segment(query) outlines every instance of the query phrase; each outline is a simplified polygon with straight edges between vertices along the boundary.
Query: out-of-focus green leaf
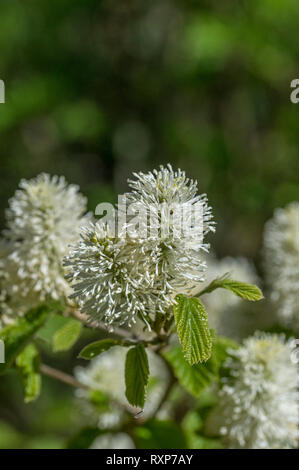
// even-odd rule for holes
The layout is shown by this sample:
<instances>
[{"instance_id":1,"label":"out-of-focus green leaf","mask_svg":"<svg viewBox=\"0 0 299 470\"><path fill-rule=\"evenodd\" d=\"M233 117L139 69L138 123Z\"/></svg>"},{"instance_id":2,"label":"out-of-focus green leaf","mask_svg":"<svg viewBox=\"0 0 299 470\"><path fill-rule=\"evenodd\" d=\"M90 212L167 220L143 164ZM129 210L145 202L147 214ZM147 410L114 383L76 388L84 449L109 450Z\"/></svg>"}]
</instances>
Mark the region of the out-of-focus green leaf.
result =
<instances>
[{"instance_id":1,"label":"out-of-focus green leaf","mask_svg":"<svg viewBox=\"0 0 299 470\"><path fill-rule=\"evenodd\" d=\"M77 320L70 318L61 329L56 332L53 338L53 351L56 352L65 351L71 348L75 343L79 337L81 332L82 326L81 322Z\"/></svg>"},{"instance_id":2,"label":"out-of-focus green leaf","mask_svg":"<svg viewBox=\"0 0 299 470\"><path fill-rule=\"evenodd\" d=\"M17 431L4 421L0 421L0 449L10 449L21 448L23 445L25 438L21 433Z\"/></svg>"},{"instance_id":3,"label":"out-of-focus green leaf","mask_svg":"<svg viewBox=\"0 0 299 470\"><path fill-rule=\"evenodd\" d=\"M90 390L89 397L89 399L92 404L98 411L103 412L103 411L108 409L109 407L109 397L101 391L99 390Z\"/></svg>"},{"instance_id":4,"label":"out-of-focus green leaf","mask_svg":"<svg viewBox=\"0 0 299 470\"><path fill-rule=\"evenodd\" d=\"M41 386L40 363L40 358L39 353L37 349L34 344L28 344L25 348L21 353L16 359L16 365L22 381L24 392L25 402L28 403L37 399L40 393Z\"/></svg>"},{"instance_id":5,"label":"out-of-focus green leaf","mask_svg":"<svg viewBox=\"0 0 299 470\"><path fill-rule=\"evenodd\" d=\"M126 357L125 370L126 396L130 404L137 407L143 408L145 402L146 392L149 376L149 366L147 354L142 343L137 345L129 350Z\"/></svg>"},{"instance_id":6,"label":"out-of-focus green leaf","mask_svg":"<svg viewBox=\"0 0 299 470\"><path fill-rule=\"evenodd\" d=\"M220 440L206 437L199 434L190 434L188 438L188 448L193 449L222 449L223 445L221 444Z\"/></svg>"},{"instance_id":7,"label":"out-of-focus green leaf","mask_svg":"<svg viewBox=\"0 0 299 470\"><path fill-rule=\"evenodd\" d=\"M186 436L188 448L193 449L213 449L222 448L220 441L216 439L210 439L200 434L203 432L203 427L204 421L203 417L199 412L194 410L190 410L183 419L182 426Z\"/></svg>"},{"instance_id":8,"label":"out-of-focus green leaf","mask_svg":"<svg viewBox=\"0 0 299 470\"><path fill-rule=\"evenodd\" d=\"M158 420L153 419L147 422L142 426L136 427L134 431L134 438L138 448L149 449L182 449L186 448L186 439L183 431L175 422Z\"/></svg>"},{"instance_id":9,"label":"out-of-focus green leaf","mask_svg":"<svg viewBox=\"0 0 299 470\"><path fill-rule=\"evenodd\" d=\"M42 326L37 333L37 338L48 343L52 346L53 342L53 339L57 331L59 330L68 322L69 318L62 315L54 314L53 314L48 317L43 326Z\"/></svg>"},{"instance_id":10,"label":"out-of-focus green leaf","mask_svg":"<svg viewBox=\"0 0 299 470\"><path fill-rule=\"evenodd\" d=\"M0 365L0 374L6 371L11 365L17 356L27 344L43 324L49 314L59 306L55 303L51 303L47 304L43 304L27 312L24 317L17 320L15 324L7 327L0 331L0 339L4 342L5 348L5 363Z\"/></svg>"},{"instance_id":11,"label":"out-of-focus green leaf","mask_svg":"<svg viewBox=\"0 0 299 470\"><path fill-rule=\"evenodd\" d=\"M176 303L174 307L174 316L176 324L178 336L187 362L191 365L201 362L206 362L211 355L212 349L212 337L208 322L207 314L203 303L195 297L189 298L181 294L176 296Z\"/></svg>"},{"instance_id":12,"label":"out-of-focus green leaf","mask_svg":"<svg viewBox=\"0 0 299 470\"><path fill-rule=\"evenodd\" d=\"M223 364L229 355L230 351L230 350L234 350L238 348L239 344L235 341L230 338L229 338L222 336L218 336L215 341L213 349L213 359L214 357L218 367L219 369Z\"/></svg>"},{"instance_id":13,"label":"out-of-focus green leaf","mask_svg":"<svg viewBox=\"0 0 299 470\"><path fill-rule=\"evenodd\" d=\"M228 356L230 349L236 349L238 344L226 337L217 337L213 344L213 348L211 357L207 362L196 364L192 366L185 360L182 350L180 346L170 346L163 354L166 359L172 367L176 377L182 386L191 394L196 397L207 387L210 386L213 381L218 379L219 370Z\"/></svg>"},{"instance_id":14,"label":"out-of-focus green leaf","mask_svg":"<svg viewBox=\"0 0 299 470\"><path fill-rule=\"evenodd\" d=\"M95 428L91 427L86 427L82 429L75 435L69 440L66 446L67 449L88 449L96 438L103 432L98 428L96 426Z\"/></svg>"}]
</instances>

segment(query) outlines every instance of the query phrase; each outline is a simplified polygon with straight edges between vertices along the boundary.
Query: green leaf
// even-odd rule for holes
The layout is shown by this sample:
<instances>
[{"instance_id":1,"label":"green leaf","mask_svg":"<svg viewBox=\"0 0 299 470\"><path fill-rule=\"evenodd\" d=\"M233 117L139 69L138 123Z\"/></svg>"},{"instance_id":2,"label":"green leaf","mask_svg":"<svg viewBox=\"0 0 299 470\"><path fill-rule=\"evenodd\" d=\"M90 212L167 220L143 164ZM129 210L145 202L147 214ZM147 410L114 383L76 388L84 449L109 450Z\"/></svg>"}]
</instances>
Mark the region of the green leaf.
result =
<instances>
[{"instance_id":1,"label":"green leaf","mask_svg":"<svg viewBox=\"0 0 299 470\"><path fill-rule=\"evenodd\" d=\"M174 346L163 353L164 356L173 368L176 377L180 383L188 392L194 396L198 396L202 391L205 388L210 385L213 380L217 377L217 372L218 370L215 358L213 356L205 363L192 365L188 364L184 357L182 350L180 346Z\"/></svg>"},{"instance_id":2,"label":"green leaf","mask_svg":"<svg viewBox=\"0 0 299 470\"><path fill-rule=\"evenodd\" d=\"M219 378L219 370L227 358L231 349L235 349L239 347L237 343L230 339L225 337L217 337L213 344L212 354L210 358L206 363L192 365L188 364L184 357L182 350L180 346L170 346L167 350L163 352L163 355L172 367L175 375L181 385L191 394L196 397L200 395L204 389L211 385L211 383Z\"/></svg>"},{"instance_id":3,"label":"green leaf","mask_svg":"<svg viewBox=\"0 0 299 470\"><path fill-rule=\"evenodd\" d=\"M193 449L213 449L222 448L220 441L216 439L210 439L200 434L203 432L204 419L199 412L194 410L190 410L185 416L182 422L182 427L185 433L187 440L188 448Z\"/></svg>"},{"instance_id":4,"label":"green leaf","mask_svg":"<svg viewBox=\"0 0 299 470\"><path fill-rule=\"evenodd\" d=\"M182 294L176 295L176 304L174 307L174 315L178 336L187 362L191 365L201 362L207 361L211 355L212 349L212 337L208 322L206 310L202 302L197 298L188 298Z\"/></svg>"},{"instance_id":5,"label":"green leaf","mask_svg":"<svg viewBox=\"0 0 299 470\"><path fill-rule=\"evenodd\" d=\"M148 449L182 449L186 448L186 439L184 433L179 425L172 421L165 421L153 419L148 421L143 426L136 426L134 430L134 440L137 444L137 448Z\"/></svg>"},{"instance_id":6,"label":"green leaf","mask_svg":"<svg viewBox=\"0 0 299 470\"><path fill-rule=\"evenodd\" d=\"M214 357L217 364L218 370L223 365L229 355L230 350L234 350L238 348L239 344L233 340L229 338L222 336L218 336L214 344L213 351L213 357Z\"/></svg>"},{"instance_id":7,"label":"green leaf","mask_svg":"<svg viewBox=\"0 0 299 470\"><path fill-rule=\"evenodd\" d=\"M261 290L255 285L243 282L236 281L232 279L228 278L225 275L212 281L203 291L198 294L202 295L205 293L209 293L213 291L218 288L223 288L229 290L235 294L243 299L251 301L258 301L264 298Z\"/></svg>"},{"instance_id":8,"label":"green leaf","mask_svg":"<svg viewBox=\"0 0 299 470\"><path fill-rule=\"evenodd\" d=\"M263 295L260 289L255 285L247 283L237 281L230 279L223 279L220 286L218 286L229 290L232 292L243 299L251 301L257 301L262 299Z\"/></svg>"},{"instance_id":9,"label":"green leaf","mask_svg":"<svg viewBox=\"0 0 299 470\"><path fill-rule=\"evenodd\" d=\"M92 390L92 388L89 392L89 400L92 405L99 411L101 412L106 411L109 409L109 403L110 403L108 395L99 390Z\"/></svg>"},{"instance_id":10,"label":"green leaf","mask_svg":"<svg viewBox=\"0 0 299 470\"><path fill-rule=\"evenodd\" d=\"M149 376L149 366L147 354L142 343L137 345L129 350L126 357L125 370L126 396L130 404L136 407L143 408L145 402L146 390L148 382Z\"/></svg>"},{"instance_id":11,"label":"green leaf","mask_svg":"<svg viewBox=\"0 0 299 470\"><path fill-rule=\"evenodd\" d=\"M104 432L97 427L86 427L82 429L68 441L66 449L88 449L96 438Z\"/></svg>"},{"instance_id":12,"label":"green leaf","mask_svg":"<svg viewBox=\"0 0 299 470\"><path fill-rule=\"evenodd\" d=\"M52 348L53 343L53 339L57 331L61 329L69 320L69 317L66 317L62 315L56 314L51 314L47 319L44 325L40 329L37 333L36 337L47 343L49 343Z\"/></svg>"},{"instance_id":13,"label":"green leaf","mask_svg":"<svg viewBox=\"0 0 299 470\"><path fill-rule=\"evenodd\" d=\"M77 340L80 335L82 327L82 323L74 319L69 319L64 326L56 332L53 338L53 351L56 352L65 351L71 348Z\"/></svg>"},{"instance_id":14,"label":"green leaf","mask_svg":"<svg viewBox=\"0 0 299 470\"><path fill-rule=\"evenodd\" d=\"M120 341L113 339L105 339L103 340L97 341L90 344L83 348L79 354L78 358L84 358L82 359L90 360L111 348L111 347L116 346L121 344Z\"/></svg>"},{"instance_id":15,"label":"green leaf","mask_svg":"<svg viewBox=\"0 0 299 470\"><path fill-rule=\"evenodd\" d=\"M24 317L18 319L15 324L7 327L0 331L0 340L4 341L5 349L5 363L0 365L0 374L5 372L10 367L17 356L21 352L45 321L50 312L58 305L51 303L41 305L27 312Z\"/></svg>"},{"instance_id":16,"label":"green leaf","mask_svg":"<svg viewBox=\"0 0 299 470\"><path fill-rule=\"evenodd\" d=\"M220 440L215 438L216 439L209 438L195 433L188 435L188 448L193 449L222 449L224 448Z\"/></svg>"},{"instance_id":17,"label":"green leaf","mask_svg":"<svg viewBox=\"0 0 299 470\"><path fill-rule=\"evenodd\" d=\"M39 353L37 349L34 344L29 344L21 353L16 359L16 363L17 369L21 377L22 382L24 391L25 399L25 403L28 403L37 399L40 393L41 384L40 365L40 358Z\"/></svg>"}]
</instances>

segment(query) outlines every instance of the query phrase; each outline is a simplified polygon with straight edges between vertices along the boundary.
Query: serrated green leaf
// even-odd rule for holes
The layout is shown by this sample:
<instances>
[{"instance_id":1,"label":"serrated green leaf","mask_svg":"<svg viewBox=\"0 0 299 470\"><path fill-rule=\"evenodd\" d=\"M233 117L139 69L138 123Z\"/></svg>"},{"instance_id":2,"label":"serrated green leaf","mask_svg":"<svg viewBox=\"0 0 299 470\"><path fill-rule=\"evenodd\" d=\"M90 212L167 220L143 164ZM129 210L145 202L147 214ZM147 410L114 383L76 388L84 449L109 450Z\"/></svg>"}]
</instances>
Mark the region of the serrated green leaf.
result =
<instances>
[{"instance_id":1,"label":"serrated green leaf","mask_svg":"<svg viewBox=\"0 0 299 470\"><path fill-rule=\"evenodd\" d=\"M174 316L178 335L183 351L185 358L190 365L196 364L199 362L206 362L211 355L212 349L212 337L208 322L207 314L204 305L199 299L194 297L190 298L187 297L182 294L176 295L176 303L174 307Z\"/></svg>"},{"instance_id":2,"label":"serrated green leaf","mask_svg":"<svg viewBox=\"0 0 299 470\"><path fill-rule=\"evenodd\" d=\"M210 283L204 290L199 293L200 296L206 293L210 293L216 289L223 288L229 290L236 295L246 300L253 301L257 301L263 299L263 295L262 292L256 285L243 282L236 281L225 276L217 278Z\"/></svg>"},{"instance_id":3,"label":"serrated green leaf","mask_svg":"<svg viewBox=\"0 0 299 470\"><path fill-rule=\"evenodd\" d=\"M0 331L0 339L4 342L5 348L5 363L0 365L0 374L5 372L10 367L17 356L28 343L45 321L50 312L57 307L56 304L51 303L41 305L27 312L23 318L19 318L14 325L9 326Z\"/></svg>"},{"instance_id":4,"label":"serrated green leaf","mask_svg":"<svg viewBox=\"0 0 299 470\"><path fill-rule=\"evenodd\" d=\"M72 318L67 321L63 327L56 332L53 338L53 351L58 352L65 351L71 348L77 340L81 332L82 327L82 323Z\"/></svg>"},{"instance_id":5,"label":"serrated green leaf","mask_svg":"<svg viewBox=\"0 0 299 470\"><path fill-rule=\"evenodd\" d=\"M25 403L28 403L37 399L40 393L41 386L40 363L40 358L39 353L37 349L33 344L29 344L21 353L16 359L16 365L22 381L25 399Z\"/></svg>"},{"instance_id":6,"label":"serrated green leaf","mask_svg":"<svg viewBox=\"0 0 299 470\"><path fill-rule=\"evenodd\" d=\"M213 356L205 363L201 363L191 366L184 357L182 350L180 346L173 346L163 353L164 356L173 368L175 376L183 387L191 394L196 397L201 393L203 389L210 385L212 381L216 379L218 370L215 358Z\"/></svg>"},{"instance_id":7,"label":"serrated green leaf","mask_svg":"<svg viewBox=\"0 0 299 470\"><path fill-rule=\"evenodd\" d=\"M90 344L83 348L79 354L78 358L84 358L82 359L90 360L111 348L111 347L116 346L120 344L120 342L114 339L102 339L104 340L97 341Z\"/></svg>"},{"instance_id":8,"label":"serrated green leaf","mask_svg":"<svg viewBox=\"0 0 299 470\"><path fill-rule=\"evenodd\" d=\"M243 299L251 301L257 301L262 299L263 295L260 289L255 285L247 283L237 281L230 279L223 279L220 287L230 290L232 292Z\"/></svg>"},{"instance_id":9,"label":"serrated green leaf","mask_svg":"<svg viewBox=\"0 0 299 470\"><path fill-rule=\"evenodd\" d=\"M129 350L126 357L125 370L126 396L129 402L133 406L143 408L145 402L146 392L149 376L149 366L147 354L143 344L139 344Z\"/></svg>"}]
</instances>

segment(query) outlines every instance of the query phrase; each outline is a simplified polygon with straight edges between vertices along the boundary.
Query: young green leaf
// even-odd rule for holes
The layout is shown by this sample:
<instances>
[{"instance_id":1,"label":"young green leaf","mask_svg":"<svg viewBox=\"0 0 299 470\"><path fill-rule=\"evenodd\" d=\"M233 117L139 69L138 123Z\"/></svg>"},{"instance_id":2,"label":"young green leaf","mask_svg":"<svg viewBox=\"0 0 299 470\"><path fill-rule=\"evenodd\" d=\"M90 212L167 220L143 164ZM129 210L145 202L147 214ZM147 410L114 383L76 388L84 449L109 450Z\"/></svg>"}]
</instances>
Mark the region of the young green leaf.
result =
<instances>
[{"instance_id":1,"label":"young green leaf","mask_svg":"<svg viewBox=\"0 0 299 470\"><path fill-rule=\"evenodd\" d=\"M78 357L83 359L90 360L111 348L111 347L119 345L121 343L117 340L107 338L109 339L105 339L98 341L94 342L88 345L81 350Z\"/></svg>"},{"instance_id":2,"label":"young green leaf","mask_svg":"<svg viewBox=\"0 0 299 470\"><path fill-rule=\"evenodd\" d=\"M33 344L29 344L21 353L16 359L16 363L17 369L21 377L22 382L23 386L25 399L25 403L28 403L37 399L40 393L41 384L40 365L40 360L39 353L37 349Z\"/></svg>"},{"instance_id":3,"label":"young green leaf","mask_svg":"<svg viewBox=\"0 0 299 470\"><path fill-rule=\"evenodd\" d=\"M65 351L71 348L75 342L76 342L80 335L82 326L81 322L71 318L66 323L63 327L56 332L53 338L53 351L56 352Z\"/></svg>"},{"instance_id":4,"label":"young green leaf","mask_svg":"<svg viewBox=\"0 0 299 470\"><path fill-rule=\"evenodd\" d=\"M257 301L262 299L263 295L260 289L255 285L247 283L236 281L228 278L222 280L220 287L227 289L243 299L251 301Z\"/></svg>"},{"instance_id":5,"label":"young green leaf","mask_svg":"<svg viewBox=\"0 0 299 470\"><path fill-rule=\"evenodd\" d=\"M202 295L206 293L210 293L219 288L223 288L229 290L235 294L243 299L251 301L257 301L263 299L263 295L261 290L255 285L243 282L236 281L227 277L225 274L224 276L217 278L210 283L205 289L201 291L198 295Z\"/></svg>"},{"instance_id":6,"label":"young green leaf","mask_svg":"<svg viewBox=\"0 0 299 470\"><path fill-rule=\"evenodd\" d=\"M146 392L149 376L149 366L147 354L143 344L139 344L131 348L128 352L126 357L125 370L126 396L129 402L133 406L143 408L145 402Z\"/></svg>"},{"instance_id":7,"label":"young green leaf","mask_svg":"<svg viewBox=\"0 0 299 470\"><path fill-rule=\"evenodd\" d=\"M11 365L17 356L28 343L45 321L50 312L55 308L55 304L49 303L51 304L43 304L27 312L24 317L18 319L15 324L7 327L0 331L0 339L4 342L5 348L5 363L0 365L0 374L5 372Z\"/></svg>"},{"instance_id":8,"label":"young green leaf","mask_svg":"<svg viewBox=\"0 0 299 470\"><path fill-rule=\"evenodd\" d=\"M217 377L218 368L214 357L213 356L205 363L199 363L192 366L188 363L184 357L182 350L180 346L173 346L163 353L164 356L173 368L175 376L183 387L191 394L196 397L201 393L203 389L210 385L213 380Z\"/></svg>"},{"instance_id":9,"label":"young green leaf","mask_svg":"<svg viewBox=\"0 0 299 470\"><path fill-rule=\"evenodd\" d=\"M183 351L185 358L190 365L196 364L199 362L206 362L211 355L212 349L212 337L208 322L206 310L202 302L197 298L188 298L182 294L176 295L176 303L174 307L174 316L178 335Z\"/></svg>"}]
</instances>

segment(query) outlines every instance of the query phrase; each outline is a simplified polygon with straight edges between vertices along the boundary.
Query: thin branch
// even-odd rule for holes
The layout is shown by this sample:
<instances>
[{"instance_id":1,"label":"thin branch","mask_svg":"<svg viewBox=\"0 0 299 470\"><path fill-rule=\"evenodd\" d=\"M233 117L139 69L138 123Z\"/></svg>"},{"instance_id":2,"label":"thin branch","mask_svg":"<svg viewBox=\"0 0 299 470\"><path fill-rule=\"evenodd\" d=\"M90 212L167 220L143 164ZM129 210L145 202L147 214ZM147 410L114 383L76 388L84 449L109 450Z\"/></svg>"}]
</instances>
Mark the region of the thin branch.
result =
<instances>
[{"instance_id":1,"label":"thin branch","mask_svg":"<svg viewBox=\"0 0 299 470\"><path fill-rule=\"evenodd\" d=\"M156 353L160 356L169 372L169 381L167 386L156 409L153 415L155 417L167 400L175 383L177 382L177 380L170 365L163 355L160 354L160 350Z\"/></svg>"},{"instance_id":2,"label":"thin branch","mask_svg":"<svg viewBox=\"0 0 299 470\"><path fill-rule=\"evenodd\" d=\"M153 347L157 346L161 348L166 344L168 337L165 335L158 335L151 340L146 340L141 338L135 334L132 334L127 330L120 328L115 328L110 332L107 330L106 325L102 322L97 322L95 321L91 322L86 315L76 310L70 310L71 317L72 316L80 321L87 327L95 329L99 329L107 334L117 337L119 339L124 339L128 341L128 343L131 342L133 346L136 343L142 343L146 346L153 346Z\"/></svg>"},{"instance_id":3,"label":"thin branch","mask_svg":"<svg viewBox=\"0 0 299 470\"><path fill-rule=\"evenodd\" d=\"M110 332L108 331L106 326L103 322L91 321L88 319L87 315L83 314L80 312L76 310L72 310L71 315L75 318L81 321L86 327L94 329L99 329L105 332L115 336L128 339L130 338L130 334L127 330L120 328L115 328ZM132 336L132 339L138 339L134 336Z\"/></svg>"},{"instance_id":4,"label":"thin branch","mask_svg":"<svg viewBox=\"0 0 299 470\"><path fill-rule=\"evenodd\" d=\"M79 388L87 390L89 386L87 386L70 375L61 371L44 364L42 364L41 367L41 371L43 374L76 388Z\"/></svg>"},{"instance_id":5,"label":"thin branch","mask_svg":"<svg viewBox=\"0 0 299 470\"><path fill-rule=\"evenodd\" d=\"M41 372L45 375L73 387L78 388L85 390L89 390L90 388L72 376L57 369L51 367L43 363L40 368ZM132 417L132 411L128 406L124 405L113 399L111 399L111 403L118 407L123 409L127 413Z\"/></svg>"}]
</instances>

